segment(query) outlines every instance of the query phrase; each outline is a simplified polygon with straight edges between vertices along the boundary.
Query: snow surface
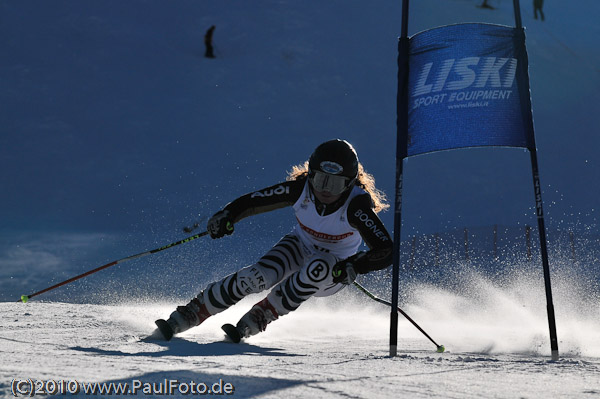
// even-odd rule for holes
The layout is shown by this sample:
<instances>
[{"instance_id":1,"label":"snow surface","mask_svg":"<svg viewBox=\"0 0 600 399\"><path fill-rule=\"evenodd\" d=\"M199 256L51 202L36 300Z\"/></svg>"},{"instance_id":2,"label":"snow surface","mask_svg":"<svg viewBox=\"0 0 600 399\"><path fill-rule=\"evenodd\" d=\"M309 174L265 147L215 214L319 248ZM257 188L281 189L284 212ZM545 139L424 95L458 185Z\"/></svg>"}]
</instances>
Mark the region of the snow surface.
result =
<instances>
[{"instance_id":1,"label":"snow surface","mask_svg":"<svg viewBox=\"0 0 600 399\"><path fill-rule=\"evenodd\" d=\"M561 360L550 361L543 286L540 276L519 270L504 280L486 277L476 272L464 273L459 284L448 290L428 283L412 284L400 306L438 343L445 346L446 353L437 353L435 345L401 316L399 328L399 354L389 358L389 314L385 306L375 302L352 287L329 298L313 298L299 309L269 325L266 331L239 344L227 343L220 328L222 324L236 322L261 296L255 295L168 342L141 341L154 330L153 319L167 316L178 302L149 300L124 301L107 305L48 302L33 300L28 303L0 303L3 326L0 336L0 396L10 397L14 379L61 380L94 383L158 384L166 380L212 384L221 380L236 387L233 397L288 398L386 398L390 397L441 398L592 398L600 396L600 300L583 282L564 277L556 279L554 289ZM176 391L173 396L185 397Z\"/></svg>"},{"instance_id":2,"label":"snow surface","mask_svg":"<svg viewBox=\"0 0 600 399\"><path fill-rule=\"evenodd\" d=\"M252 297L167 343L139 341L153 328L151 320L168 314L174 306L170 303L136 303L116 305L49 303L40 302L27 304L0 303L3 325L0 341L0 394L10 398L12 379L59 380L76 380L81 383L106 382L137 384L160 383L166 380L212 384L221 380L236 387L232 397L289 398L432 398L592 398L600 396L600 346L597 339L600 322L578 315L571 315L573 323L559 323L562 351L559 362L548 359L546 323L542 305L529 307L513 292L482 288L479 302L431 287L421 287L417 295L419 302L403 309L438 342L446 347L446 353L437 353L434 345L403 318L400 322L399 356L388 357L389 314L383 305L346 293L339 296L311 301L295 312L271 324L265 332L239 344L227 343L219 327L222 323L236 321L259 297Z\"/></svg>"},{"instance_id":3,"label":"snow surface","mask_svg":"<svg viewBox=\"0 0 600 399\"><path fill-rule=\"evenodd\" d=\"M1 46L7 55L0 62L3 81L0 147L3 195L0 240L0 334L0 396L10 398L14 379L157 383L172 379L211 384L220 379L235 386L235 397L386 398L390 397L491 398L600 397L600 296L597 252L581 250L578 263L556 251L556 236L550 231L551 267L561 360L550 361L545 299L539 263L448 262L431 277L427 270L402 271L401 307L448 351L442 353L401 316L397 357L388 357L389 311L352 288L333 297L312 300L270 326L266 332L238 345L224 342L220 324L235 321L260 297L252 297L168 343L139 341L154 330L153 320L167 315L209 282L252 262L292 226L293 216L279 212L236 226L236 234L217 242L202 240L115 267L21 304L17 298L116 259L175 241L181 225L203 219L236 196L282 178L284 169L304 160L317 143L338 134L357 144L362 160L388 194L393 193L395 112L396 37L399 33L400 1L368 2L334 0L325 2L264 1L261 8L248 1L180 1L175 9L169 2L123 1L87 2L57 0L50 2L2 1ZM546 22L533 21L529 1L522 4L529 54L534 114L549 228L580 226L597 235L595 210L598 194L598 133L598 1L545 1ZM433 232L472 224L535 224L527 153L477 150L432 155L406 161L405 233ZM473 7L482 1L420 0L411 4L410 34L443 24L475 21L512 24L512 1L491 0L494 12ZM217 60L201 58L203 30L216 22ZM383 271L361 281L380 296L389 299L389 275ZM382 215L391 231L392 212Z\"/></svg>"}]
</instances>

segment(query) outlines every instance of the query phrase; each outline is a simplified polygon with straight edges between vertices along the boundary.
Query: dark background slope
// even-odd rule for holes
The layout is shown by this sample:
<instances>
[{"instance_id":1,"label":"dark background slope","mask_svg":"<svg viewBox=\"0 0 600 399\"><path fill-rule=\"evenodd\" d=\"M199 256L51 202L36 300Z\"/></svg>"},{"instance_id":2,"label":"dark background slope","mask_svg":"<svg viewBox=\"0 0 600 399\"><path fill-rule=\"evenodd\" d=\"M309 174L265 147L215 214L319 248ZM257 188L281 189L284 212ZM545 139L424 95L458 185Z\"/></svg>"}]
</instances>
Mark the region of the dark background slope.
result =
<instances>
[{"instance_id":1,"label":"dark background slope","mask_svg":"<svg viewBox=\"0 0 600 399\"><path fill-rule=\"evenodd\" d=\"M56 1L0 1L0 81L0 188L2 300L86 270L106 262L183 238L180 227L205 219L237 195L280 181L293 164L303 162L319 142L341 136L354 143L366 168L376 176L378 185L393 198L395 154L396 41L400 31L400 2L329 1L325 2L262 1L257 3L205 1ZM546 1L546 22L533 20L529 2L522 5L527 34L535 125L549 230L570 229L595 234L597 227L599 117L597 96L600 80L596 2L588 0L575 4ZM406 161L403 236L451 230L469 226L536 224L528 154L521 150L474 149L431 154ZM293 216L287 209L240 223L235 236L218 242L205 240L106 274L109 281L121 281L121 275L136 275L142 293L192 291L202 282L251 262L291 228ZM475 21L513 24L512 1L494 1L495 11L477 8L478 1L413 2L409 34L444 24ZM203 58L203 33L215 23L216 60ZM392 231L392 211L381 216ZM139 283L140 274L150 286Z\"/></svg>"}]
</instances>

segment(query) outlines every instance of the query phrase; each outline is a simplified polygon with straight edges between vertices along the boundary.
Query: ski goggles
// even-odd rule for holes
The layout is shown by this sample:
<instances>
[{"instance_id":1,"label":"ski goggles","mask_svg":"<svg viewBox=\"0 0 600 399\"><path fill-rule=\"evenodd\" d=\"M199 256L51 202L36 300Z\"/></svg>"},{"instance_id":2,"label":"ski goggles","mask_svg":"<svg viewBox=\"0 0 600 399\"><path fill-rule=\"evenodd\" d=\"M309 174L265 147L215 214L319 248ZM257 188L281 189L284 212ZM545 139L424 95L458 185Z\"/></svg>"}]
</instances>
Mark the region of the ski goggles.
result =
<instances>
[{"instance_id":1,"label":"ski goggles","mask_svg":"<svg viewBox=\"0 0 600 399\"><path fill-rule=\"evenodd\" d=\"M312 186L312 188L318 192L328 192L333 195L340 195L349 187L351 183L354 179L349 178L344 176L333 175L325 173L318 171L313 171L309 177L309 180Z\"/></svg>"}]
</instances>

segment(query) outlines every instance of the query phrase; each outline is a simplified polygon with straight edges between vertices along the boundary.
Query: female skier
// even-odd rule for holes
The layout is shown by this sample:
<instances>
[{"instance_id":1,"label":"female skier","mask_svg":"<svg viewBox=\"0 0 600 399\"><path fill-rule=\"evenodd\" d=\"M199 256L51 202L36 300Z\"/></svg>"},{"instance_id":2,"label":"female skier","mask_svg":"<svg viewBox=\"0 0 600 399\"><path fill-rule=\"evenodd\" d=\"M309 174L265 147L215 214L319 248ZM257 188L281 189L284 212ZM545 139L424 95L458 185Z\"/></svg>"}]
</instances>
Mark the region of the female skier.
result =
<instances>
[{"instance_id":1,"label":"female skier","mask_svg":"<svg viewBox=\"0 0 600 399\"><path fill-rule=\"evenodd\" d=\"M239 321L236 326L226 324L223 329L235 343L265 330L270 322L296 309L311 296L330 296L355 281L356 275L383 269L391 264L393 244L389 234L376 213L389 207L385 202L385 195L375 187L373 176L365 172L353 146L346 141L337 139L325 142L317 147L308 161L301 165L294 166L286 181L264 189L244 195L228 204L208 221L207 230L213 239L233 234L234 224L247 217L289 206L293 207L298 222L293 231L286 235L256 263L243 268L217 282L211 283L185 306L179 306L166 321L161 319L155 322L166 340L203 322L208 318L235 304L246 296L273 288L264 299L254 305ZM370 250L357 252L363 239Z\"/></svg>"}]
</instances>

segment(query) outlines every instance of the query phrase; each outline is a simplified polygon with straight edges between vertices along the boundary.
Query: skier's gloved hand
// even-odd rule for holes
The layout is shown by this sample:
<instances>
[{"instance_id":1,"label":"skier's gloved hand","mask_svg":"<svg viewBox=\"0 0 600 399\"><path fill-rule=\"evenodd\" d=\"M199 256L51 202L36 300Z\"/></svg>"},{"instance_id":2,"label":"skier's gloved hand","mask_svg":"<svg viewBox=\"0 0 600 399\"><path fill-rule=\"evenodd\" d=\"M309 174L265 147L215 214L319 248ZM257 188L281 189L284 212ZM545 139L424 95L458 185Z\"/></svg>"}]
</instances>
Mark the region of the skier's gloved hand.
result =
<instances>
[{"instance_id":1,"label":"skier's gloved hand","mask_svg":"<svg viewBox=\"0 0 600 399\"><path fill-rule=\"evenodd\" d=\"M355 281L356 277L356 272L354 268L352 263L348 259L340 261L333 268L332 274L334 283L341 283L345 285L350 285Z\"/></svg>"},{"instance_id":2,"label":"skier's gloved hand","mask_svg":"<svg viewBox=\"0 0 600 399\"><path fill-rule=\"evenodd\" d=\"M210 218L207 224L207 229L212 239L220 238L226 235L230 235L233 233L234 229L233 219L231 217L229 211L225 210L221 210L214 215Z\"/></svg>"},{"instance_id":3,"label":"skier's gloved hand","mask_svg":"<svg viewBox=\"0 0 600 399\"><path fill-rule=\"evenodd\" d=\"M355 281L357 273L356 269L361 270L367 260L367 254L365 251L361 251L339 262L333 267L332 275L334 283L342 283L348 285L352 284Z\"/></svg>"}]
</instances>

